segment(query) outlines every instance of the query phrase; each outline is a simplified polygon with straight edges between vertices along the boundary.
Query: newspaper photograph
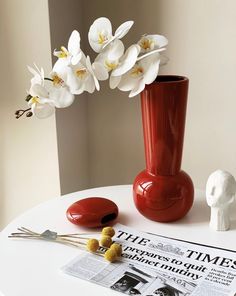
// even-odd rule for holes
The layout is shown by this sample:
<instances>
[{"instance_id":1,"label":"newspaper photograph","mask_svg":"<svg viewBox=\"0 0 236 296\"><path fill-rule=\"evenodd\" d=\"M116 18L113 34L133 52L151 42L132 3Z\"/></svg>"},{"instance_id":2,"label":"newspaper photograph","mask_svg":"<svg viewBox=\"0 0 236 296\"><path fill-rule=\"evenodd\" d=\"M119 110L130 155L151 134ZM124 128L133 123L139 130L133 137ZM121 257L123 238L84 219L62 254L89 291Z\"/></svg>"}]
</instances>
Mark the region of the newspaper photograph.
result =
<instances>
[{"instance_id":1,"label":"newspaper photograph","mask_svg":"<svg viewBox=\"0 0 236 296\"><path fill-rule=\"evenodd\" d=\"M121 259L114 263L108 263L102 257L91 254L81 254L62 268L65 273L97 284L128 295L161 296L226 296L236 296L236 252L175 239L138 231L120 224L114 226L116 233L114 241L122 245L123 251Z\"/></svg>"}]
</instances>

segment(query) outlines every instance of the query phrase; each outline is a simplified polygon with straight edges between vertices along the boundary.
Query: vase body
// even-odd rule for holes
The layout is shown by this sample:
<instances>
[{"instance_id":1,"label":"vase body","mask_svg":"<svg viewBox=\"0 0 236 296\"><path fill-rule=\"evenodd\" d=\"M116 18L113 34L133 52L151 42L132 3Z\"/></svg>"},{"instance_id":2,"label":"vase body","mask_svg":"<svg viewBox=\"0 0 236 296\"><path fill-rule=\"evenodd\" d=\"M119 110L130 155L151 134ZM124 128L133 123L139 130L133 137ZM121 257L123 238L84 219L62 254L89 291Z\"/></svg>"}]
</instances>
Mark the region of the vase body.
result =
<instances>
[{"instance_id":1,"label":"vase body","mask_svg":"<svg viewBox=\"0 0 236 296\"><path fill-rule=\"evenodd\" d=\"M146 86L144 90L141 94L141 104L146 164L146 169L139 174L136 178L133 185L133 193L135 205L141 214L150 219L161 222L168 222L177 220L181 218L188 212L192 205L194 192L192 180L184 171L181 171L181 166L185 124L187 102L188 86L188 79L181 76L167 76L163 75L157 77L156 81L151 84Z\"/></svg>"}]
</instances>

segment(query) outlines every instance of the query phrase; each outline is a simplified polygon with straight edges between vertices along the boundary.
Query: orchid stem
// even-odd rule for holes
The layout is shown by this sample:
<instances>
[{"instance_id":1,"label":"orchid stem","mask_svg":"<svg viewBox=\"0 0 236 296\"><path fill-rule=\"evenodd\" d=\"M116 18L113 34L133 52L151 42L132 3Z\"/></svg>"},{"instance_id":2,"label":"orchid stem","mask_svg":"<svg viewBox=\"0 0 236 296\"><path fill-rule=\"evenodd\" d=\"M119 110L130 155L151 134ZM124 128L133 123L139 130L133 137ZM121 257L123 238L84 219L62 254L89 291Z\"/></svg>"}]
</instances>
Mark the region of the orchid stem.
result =
<instances>
[{"instance_id":1,"label":"orchid stem","mask_svg":"<svg viewBox=\"0 0 236 296\"><path fill-rule=\"evenodd\" d=\"M47 80L53 82L53 79L45 77L44 76L44 80Z\"/></svg>"}]
</instances>

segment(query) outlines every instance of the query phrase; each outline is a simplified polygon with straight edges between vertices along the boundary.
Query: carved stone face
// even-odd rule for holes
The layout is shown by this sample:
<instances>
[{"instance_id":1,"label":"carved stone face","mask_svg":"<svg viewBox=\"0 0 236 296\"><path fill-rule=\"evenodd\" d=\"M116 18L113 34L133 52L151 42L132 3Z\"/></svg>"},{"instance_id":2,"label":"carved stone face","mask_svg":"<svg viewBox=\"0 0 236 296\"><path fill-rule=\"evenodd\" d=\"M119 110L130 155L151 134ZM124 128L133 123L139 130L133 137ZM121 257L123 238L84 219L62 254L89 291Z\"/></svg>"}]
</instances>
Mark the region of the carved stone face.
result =
<instances>
[{"instance_id":1,"label":"carved stone face","mask_svg":"<svg viewBox=\"0 0 236 296\"><path fill-rule=\"evenodd\" d=\"M226 205L232 201L232 199L235 194L236 190L236 182L233 176L227 172L221 170L217 170L210 175L207 182L206 189L206 194L207 204L211 207L222 207Z\"/></svg>"}]
</instances>

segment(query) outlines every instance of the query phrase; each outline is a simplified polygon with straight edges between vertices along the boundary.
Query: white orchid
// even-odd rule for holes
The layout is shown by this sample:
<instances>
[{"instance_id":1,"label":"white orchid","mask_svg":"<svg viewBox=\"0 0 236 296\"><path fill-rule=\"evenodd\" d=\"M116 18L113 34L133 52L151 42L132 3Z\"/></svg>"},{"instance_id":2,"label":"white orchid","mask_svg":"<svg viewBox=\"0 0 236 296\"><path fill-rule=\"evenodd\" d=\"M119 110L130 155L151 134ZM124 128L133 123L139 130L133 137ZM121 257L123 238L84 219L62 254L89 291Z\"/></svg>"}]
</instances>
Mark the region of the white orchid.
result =
<instances>
[{"instance_id":1,"label":"white orchid","mask_svg":"<svg viewBox=\"0 0 236 296\"><path fill-rule=\"evenodd\" d=\"M50 116L55 112L55 108L53 104L52 100L49 99L49 93L45 87L39 84L34 84L31 89L31 98L28 102L28 106L30 107L32 112L37 118L42 119Z\"/></svg>"},{"instance_id":2,"label":"white orchid","mask_svg":"<svg viewBox=\"0 0 236 296\"><path fill-rule=\"evenodd\" d=\"M31 81L31 86L28 92L34 99L32 99L30 105L34 100L35 104L37 100L40 101L40 104L44 104L45 102L49 102L55 106L55 107L62 108L66 107L72 104L74 100L74 95L70 93L69 89L66 85L64 81L56 72L52 72L49 78L44 77L44 72L43 68L39 69L35 64L35 69L29 66L28 67L29 71L34 75ZM38 98L36 101L36 97Z\"/></svg>"},{"instance_id":3,"label":"white orchid","mask_svg":"<svg viewBox=\"0 0 236 296\"><path fill-rule=\"evenodd\" d=\"M30 107L33 114L34 115L39 118L45 118L51 116L55 111L55 107L60 108L64 108L69 106L73 103L74 99L74 95L72 94L71 93L67 87L62 87L58 88L52 87L48 89L45 87L39 84L34 84L32 88L30 93L31 97L29 101L28 102L29 107Z\"/></svg>"},{"instance_id":4,"label":"white orchid","mask_svg":"<svg viewBox=\"0 0 236 296\"><path fill-rule=\"evenodd\" d=\"M90 45L95 52L99 53L107 46L113 41L117 39L120 39L126 35L132 26L133 25L133 21L129 21L125 22L119 26L115 32L114 37L112 34L112 27L111 23L109 19L104 17L103 17L96 19L92 25L91 26L88 35L88 37Z\"/></svg>"},{"instance_id":5,"label":"white orchid","mask_svg":"<svg viewBox=\"0 0 236 296\"><path fill-rule=\"evenodd\" d=\"M133 21L127 21L120 25L113 35L111 22L108 18L102 17L94 21L90 28L88 35L89 42L92 48L98 55L92 63L90 57L85 55L80 48L80 35L78 31L74 30L70 36L67 48L62 46L60 50L54 50L54 55L58 57L49 76L45 77L44 70L36 66L34 68L27 66L33 76L31 80L31 86L26 99L30 108L23 110L17 110L15 114L16 118L20 118L24 113L27 118L33 115L39 118L44 118L49 116L55 112L55 107L60 108L64 108L70 106L74 100L74 95L82 94L85 91L92 93L96 90L100 90L99 81L108 79L110 74L109 84L112 89L117 87L121 90L130 92L129 97L133 97L139 93L144 89L146 84L152 83L155 79L159 70L159 66L167 63L168 58L159 54L166 49L168 42L165 36L155 34L142 36L138 43L132 45L125 51L124 44L120 39L125 36L133 25Z\"/></svg>"},{"instance_id":6,"label":"white orchid","mask_svg":"<svg viewBox=\"0 0 236 296\"><path fill-rule=\"evenodd\" d=\"M100 88L98 80L106 80L107 78L107 73L101 63L97 62L91 63L89 56L86 58L84 54L82 54L82 57L79 63L75 65L71 65L69 68L67 78L67 85L69 86L70 90L73 94L80 94L86 91L90 93L94 93L95 89L100 90Z\"/></svg>"},{"instance_id":7,"label":"white orchid","mask_svg":"<svg viewBox=\"0 0 236 296\"><path fill-rule=\"evenodd\" d=\"M53 87L49 89L49 98L53 105L58 108L65 108L70 106L74 101L74 94L71 93L69 88L66 86L62 86L60 87Z\"/></svg>"},{"instance_id":8,"label":"white orchid","mask_svg":"<svg viewBox=\"0 0 236 296\"><path fill-rule=\"evenodd\" d=\"M127 49L125 53L121 58L118 65L117 66L112 72L110 77L110 81L109 83L111 88L113 89L117 87L121 79L122 75L123 75L131 69L135 64L137 60L138 55L140 51L140 46L136 44L132 45Z\"/></svg>"},{"instance_id":9,"label":"white orchid","mask_svg":"<svg viewBox=\"0 0 236 296\"><path fill-rule=\"evenodd\" d=\"M31 87L32 89L33 85L37 84L44 85L44 72L43 68L39 69L39 68L35 63L34 66L36 68L29 67L31 66L27 66L27 67L29 71L33 76L31 79Z\"/></svg>"},{"instance_id":10,"label":"white orchid","mask_svg":"<svg viewBox=\"0 0 236 296\"><path fill-rule=\"evenodd\" d=\"M168 40L165 36L159 35L144 35L138 42L139 45L141 49L141 53L145 53L156 50L157 49L163 48L168 45Z\"/></svg>"},{"instance_id":11,"label":"white orchid","mask_svg":"<svg viewBox=\"0 0 236 296\"><path fill-rule=\"evenodd\" d=\"M61 50L57 51L58 50L54 50L54 55L59 58L58 59L53 68L53 72L61 73L65 67L71 64L74 65L78 63L82 56L82 52L80 48L80 35L78 31L74 30L70 36L68 43L68 50L65 46L61 46Z\"/></svg>"},{"instance_id":12,"label":"white orchid","mask_svg":"<svg viewBox=\"0 0 236 296\"><path fill-rule=\"evenodd\" d=\"M118 67L120 58L123 56L124 52L124 47L123 42L117 39L111 43L96 57L95 62L98 62L102 64L107 73L109 72L112 71ZM108 74L107 74L107 78L108 78Z\"/></svg>"},{"instance_id":13,"label":"white orchid","mask_svg":"<svg viewBox=\"0 0 236 296\"><path fill-rule=\"evenodd\" d=\"M125 91L130 91L129 97L133 97L140 93L145 87L146 84L149 84L153 82L157 76L159 69L160 59L160 55L157 51L157 53L151 55L144 58L139 61L126 73L121 77L120 81L117 86L120 90Z\"/></svg>"}]
</instances>

